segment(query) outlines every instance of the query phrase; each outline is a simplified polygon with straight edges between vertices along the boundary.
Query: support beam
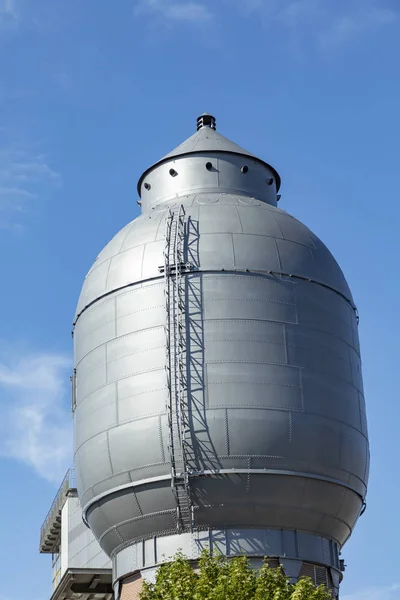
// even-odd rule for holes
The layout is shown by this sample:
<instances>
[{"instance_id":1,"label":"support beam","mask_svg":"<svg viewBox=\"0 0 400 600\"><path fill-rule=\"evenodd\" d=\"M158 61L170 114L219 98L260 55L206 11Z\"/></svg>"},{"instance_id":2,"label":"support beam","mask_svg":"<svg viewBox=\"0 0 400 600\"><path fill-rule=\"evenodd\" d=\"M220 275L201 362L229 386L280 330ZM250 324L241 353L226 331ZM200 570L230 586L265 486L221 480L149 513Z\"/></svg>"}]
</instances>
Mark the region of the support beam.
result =
<instances>
[{"instance_id":1,"label":"support beam","mask_svg":"<svg viewBox=\"0 0 400 600\"><path fill-rule=\"evenodd\" d=\"M91 590L90 593L97 594L112 594L113 590L111 583L99 583L96 587ZM83 594L88 593L89 587L87 583L73 583L71 586L71 591L76 594Z\"/></svg>"}]
</instances>

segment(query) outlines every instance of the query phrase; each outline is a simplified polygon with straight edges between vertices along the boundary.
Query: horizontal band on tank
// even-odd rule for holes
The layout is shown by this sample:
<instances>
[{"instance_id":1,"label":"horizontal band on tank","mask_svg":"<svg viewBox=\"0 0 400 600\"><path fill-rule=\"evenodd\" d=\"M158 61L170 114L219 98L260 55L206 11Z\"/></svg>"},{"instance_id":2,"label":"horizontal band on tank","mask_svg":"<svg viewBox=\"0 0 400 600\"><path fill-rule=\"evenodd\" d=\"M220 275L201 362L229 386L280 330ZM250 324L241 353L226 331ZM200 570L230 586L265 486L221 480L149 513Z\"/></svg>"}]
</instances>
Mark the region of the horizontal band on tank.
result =
<instances>
[{"instance_id":1,"label":"horizontal band on tank","mask_svg":"<svg viewBox=\"0 0 400 600\"><path fill-rule=\"evenodd\" d=\"M341 486L355 493L364 503L365 497L354 487L340 480L308 473L270 469L232 469L207 470L198 472L191 472L188 474L190 479L197 477L221 475L230 475L243 474L293 476L323 481L329 483ZM82 514L83 520L88 527L87 514L91 507L99 501L108 496L113 495L130 488L134 488L158 482L171 480L172 476L170 474L166 475L144 479L117 486L111 490L102 493L94 497L83 507Z\"/></svg>"},{"instance_id":2,"label":"horizontal band on tank","mask_svg":"<svg viewBox=\"0 0 400 600\"><path fill-rule=\"evenodd\" d=\"M199 558L203 549L207 549L212 553L220 553L228 557L239 556L244 554L249 557L258 557L262 560L265 556L281 558L298 561L309 561L315 564L319 564L339 571L340 566L339 557L339 548L336 542L327 538L296 530L274 529L255 529L237 528L217 529L213 528L206 531L197 531L152 538L131 544L118 551L113 558L113 578L114 582L138 570L151 569L161 564L180 551L190 560L195 560Z\"/></svg>"},{"instance_id":3,"label":"horizontal band on tank","mask_svg":"<svg viewBox=\"0 0 400 600\"><path fill-rule=\"evenodd\" d=\"M204 157L215 158L222 157L225 155L230 155L239 157L245 160L251 160L262 165L272 172L276 181L276 190L279 191L281 184L281 178L275 168L258 157L237 151L230 150L226 150L222 149L207 150L206 154L204 150L196 151L194 148L191 152L186 152L172 156L170 154L165 157L147 169L140 177L137 184L137 190L140 198L142 198L141 191L141 187L144 180L149 174L157 168L166 163L173 162L179 158ZM198 188L204 190L204 188Z\"/></svg>"},{"instance_id":4,"label":"horizontal band on tank","mask_svg":"<svg viewBox=\"0 0 400 600\"><path fill-rule=\"evenodd\" d=\"M331 291L339 296L349 304L355 313L358 321L358 310L354 303L342 293L328 285L316 280L298 275L277 271L251 271L246 269L226 270L222 268L219 270L202 270L197 268L186 272L182 272L182 276L190 274L199 273L206 275L223 273L227 275L243 274L248 276L267 277L268 275L285 277L315 284ZM72 326L72 333L77 322L84 312L99 301L113 294L128 288L141 285L145 283L164 280L164 276L153 277L130 283L107 292L99 296L94 300L89 303L77 314Z\"/></svg>"}]
</instances>

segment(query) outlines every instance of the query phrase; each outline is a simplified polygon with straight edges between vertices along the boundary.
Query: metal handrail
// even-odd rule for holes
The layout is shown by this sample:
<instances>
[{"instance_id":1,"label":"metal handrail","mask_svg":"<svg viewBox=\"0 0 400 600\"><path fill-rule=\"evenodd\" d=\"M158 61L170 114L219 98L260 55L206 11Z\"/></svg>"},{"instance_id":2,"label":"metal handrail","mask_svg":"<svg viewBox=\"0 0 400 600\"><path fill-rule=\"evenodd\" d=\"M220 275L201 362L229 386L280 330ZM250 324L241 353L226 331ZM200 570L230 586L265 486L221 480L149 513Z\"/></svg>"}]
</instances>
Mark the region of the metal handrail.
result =
<instances>
[{"instance_id":1,"label":"metal handrail","mask_svg":"<svg viewBox=\"0 0 400 600\"><path fill-rule=\"evenodd\" d=\"M50 523L54 520L55 514L59 512L63 506L64 502L69 490L76 488L75 477L75 473L74 469L69 469L66 474L57 492L50 508L43 523L41 528L40 535L41 545L46 535L47 531Z\"/></svg>"},{"instance_id":2,"label":"metal handrail","mask_svg":"<svg viewBox=\"0 0 400 600\"><path fill-rule=\"evenodd\" d=\"M184 289L182 289L182 273L187 271L184 262L185 209L181 204L179 210L174 212L169 209L166 221L164 259L164 274L166 319L165 323L166 345L166 367L168 390L167 409L169 429L169 448L171 464L171 483L177 502L177 530L192 528L192 510L187 469L185 430L185 403L186 384L184 372L184 362L186 334L185 329L185 306Z\"/></svg>"}]
</instances>

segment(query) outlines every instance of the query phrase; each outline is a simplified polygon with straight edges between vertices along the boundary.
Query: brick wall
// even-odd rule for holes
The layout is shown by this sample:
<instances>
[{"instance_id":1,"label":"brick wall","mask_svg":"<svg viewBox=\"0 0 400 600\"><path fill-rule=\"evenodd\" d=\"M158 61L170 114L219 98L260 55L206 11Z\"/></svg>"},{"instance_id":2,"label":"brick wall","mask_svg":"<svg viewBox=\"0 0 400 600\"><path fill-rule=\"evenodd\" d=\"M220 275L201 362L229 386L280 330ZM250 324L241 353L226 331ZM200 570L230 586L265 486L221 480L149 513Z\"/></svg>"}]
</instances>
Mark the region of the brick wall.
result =
<instances>
[{"instance_id":1,"label":"brick wall","mask_svg":"<svg viewBox=\"0 0 400 600\"><path fill-rule=\"evenodd\" d=\"M139 594L141 590L142 586L142 579L139 573L130 577L124 580L121 587L121 591L120 600L139 600Z\"/></svg>"}]
</instances>

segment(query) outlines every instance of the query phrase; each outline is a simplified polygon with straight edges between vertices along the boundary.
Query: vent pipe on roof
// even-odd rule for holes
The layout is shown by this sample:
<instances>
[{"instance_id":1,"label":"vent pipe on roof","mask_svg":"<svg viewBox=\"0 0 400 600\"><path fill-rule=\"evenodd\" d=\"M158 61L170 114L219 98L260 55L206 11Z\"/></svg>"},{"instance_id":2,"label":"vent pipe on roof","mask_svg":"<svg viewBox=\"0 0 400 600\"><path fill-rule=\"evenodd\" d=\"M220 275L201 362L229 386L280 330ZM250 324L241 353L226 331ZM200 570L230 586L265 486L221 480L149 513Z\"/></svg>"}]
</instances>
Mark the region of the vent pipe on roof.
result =
<instances>
[{"instance_id":1,"label":"vent pipe on roof","mask_svg":"<svg viewBox=\"0 0 400 600\"><path fill-rule=\"evenodd\" d=\"M214 130L216 130L216 121L215 117L207 113L204 113L198 117L197 120L197 131L204 127L209 127Z\"/></svg>"}]
</instances>

